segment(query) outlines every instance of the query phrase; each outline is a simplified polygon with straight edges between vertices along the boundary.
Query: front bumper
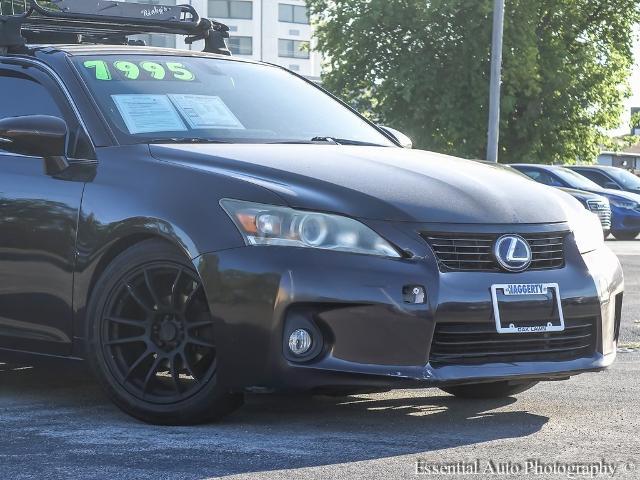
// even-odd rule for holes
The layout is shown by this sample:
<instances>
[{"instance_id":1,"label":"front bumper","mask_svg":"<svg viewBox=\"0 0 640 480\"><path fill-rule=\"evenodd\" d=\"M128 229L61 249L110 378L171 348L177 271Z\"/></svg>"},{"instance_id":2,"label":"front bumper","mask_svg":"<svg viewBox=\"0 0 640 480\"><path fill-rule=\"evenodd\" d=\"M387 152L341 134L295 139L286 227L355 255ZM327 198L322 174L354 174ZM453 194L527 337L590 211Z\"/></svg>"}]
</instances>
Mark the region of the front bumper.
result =
<instances>
[{"instance_id":1,"label":"front bumper","mask_svg":"<svg viewBox=\"0 0 640 480\"><path fill-rule=\"evenodd\" d=\"M619 327L623 286L622 270L616 256L606 247L586 255L579 255L571 236L567 237L565 267L560 269L519 273L457 272L441 273L430 248L422 241L400 233L398 228L380 224L373 227L414 255L411 259L388 259L342 253L293 248L245 247L204 255L195 260L206 290L212 313L216 319L219 359L219 381L230 389L307 390L330 388L413 388L508 380L518 381L563 378L583 372L602 370L614 361ZM493 322L490 289L494 283L559 283L565 318L593 319L593 350L576 358L546 356L541 360L525 361L487 358L486 363L434 365L429 361L437 325L466 323L473 327ZM308 328L322 343L311 360L298 362L287 352L285 339L294 328ZM403 295L407 286L424 286L428 295L424 304L408 304Z\"/></svg>"},{"instance_id":2,"label":"front bumper","mask_svg":"<svg viewBox=\"0 0 640 480\"><path fill-rule=\"evenodd\" d=\"M620 207L611 206L612 216L612 221L611 230L622 232L640 232L640 211L620 208Z\"/></svg>"}]
</instances>

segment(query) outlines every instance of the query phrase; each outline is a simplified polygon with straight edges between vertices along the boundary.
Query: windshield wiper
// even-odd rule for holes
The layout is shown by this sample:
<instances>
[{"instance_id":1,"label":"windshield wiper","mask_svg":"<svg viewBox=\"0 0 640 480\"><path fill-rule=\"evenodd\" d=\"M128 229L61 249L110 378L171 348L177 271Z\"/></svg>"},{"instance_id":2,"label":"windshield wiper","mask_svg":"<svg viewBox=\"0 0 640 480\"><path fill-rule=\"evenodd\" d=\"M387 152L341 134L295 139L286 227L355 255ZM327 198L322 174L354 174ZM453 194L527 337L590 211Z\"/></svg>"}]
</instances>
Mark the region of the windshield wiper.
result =
<instances>
[{"instance_id":1,"label":"windshield wiper","mask_svg":"<svg viewBox=\"0 0 640 480\"><path fill-rule=\"evenodd\" d=\"M193 138L160 138L148 140L145 140L145 143L152 144L164 144L162 143L171 144L222 144L231 143L227 141L204 138L195 137Z\"/></svg>"},{"instance_id":2,"label":"windshield wiper","mask_svg":"<svg viewBox=\"0 0 640 480\"><path fill-rule=\"evenodd\" d=\"M289 141L285 140L281 141L265 142L269 144L320 144L322 143L338 145L368 146L385 147L385 145L362 141L330 137L317 136L309 140L293 140ZM160 138L148 140L144 140L144 143L149 144L228 144L233 142L206 138L195 137L193 138Z\"/></svg>"},{"instance_id":3,"label":"windshield wiper","mask_svg":"<svg viewBox=\"0 0 640 480\"><path fill-rule=\"evenodd\" d=\"M316 143L331 143L339 145L369 146L379 146L381 147L385 145L382 145L370 142L339 138L329 136L327 137L322 136L318 136L311 139L311 142Z\"/></svg>"},{"instance_id":4,"label":"windshield wiper","mask_svg":"<svg viewBox=\"0 0 640 480\"><path fill-rule=\"evenodd\" d=\"M334 137L321 136L317 136L307 140L298 140L282 141L268 142L271 144L318 144L323 143L337 145L366 146L386 147L384 145L362 141L338 138Z\"/></svg>"}]
</instances>

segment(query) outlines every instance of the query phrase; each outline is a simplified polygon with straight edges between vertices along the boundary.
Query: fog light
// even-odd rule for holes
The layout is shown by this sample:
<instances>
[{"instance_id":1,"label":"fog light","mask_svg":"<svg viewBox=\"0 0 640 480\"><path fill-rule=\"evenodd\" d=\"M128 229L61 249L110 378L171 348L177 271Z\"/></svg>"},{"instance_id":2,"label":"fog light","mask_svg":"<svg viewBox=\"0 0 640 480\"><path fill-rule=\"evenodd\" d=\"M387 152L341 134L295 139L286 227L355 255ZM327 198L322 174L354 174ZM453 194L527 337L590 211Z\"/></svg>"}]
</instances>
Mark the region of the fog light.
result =
<instances>
[{"instance_id":1,"label":"fog light","mask_svg":"<svg viewBox=\"0 0 640 480\"><path fill-rule=\"evenodd\" d=\"M309 332L303 329L297 329L290 335L289 340L289 348L292 353L298 356L301 356L307 353L311 349L312 343L312 338Z\"/></svg>"}]
</instances>

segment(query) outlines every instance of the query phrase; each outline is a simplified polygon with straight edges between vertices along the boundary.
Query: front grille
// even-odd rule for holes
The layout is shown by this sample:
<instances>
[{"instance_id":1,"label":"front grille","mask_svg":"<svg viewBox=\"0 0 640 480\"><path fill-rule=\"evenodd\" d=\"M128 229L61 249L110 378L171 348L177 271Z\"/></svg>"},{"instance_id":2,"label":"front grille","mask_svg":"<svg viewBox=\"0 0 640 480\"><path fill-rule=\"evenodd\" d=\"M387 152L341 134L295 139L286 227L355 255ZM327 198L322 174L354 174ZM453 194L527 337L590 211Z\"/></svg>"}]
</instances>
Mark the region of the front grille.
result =
<instances>
[{"instance_id":1,"label":"front grille","mask_svg":"<svg viewBox=\"0 0 640 480\"><path fill-rule=\"evenodd\" d=\"M427 234L422 235L434 251L442 271L502 271L495 258L493 251L495 243L502 234L466 234L462 233L440 234ZM558 233L526 234L521 236L528 242L532 249L533 259L529 270L541 270L563 268L565 263L564 248L564 241L569 232L560 232Z\"/></svg>"},{"instance_id":2,"label":"front grille","mask_svg":"<svg viewBox=\"0 0 640 480\"><path fill-rule=\"evenodd\" d=\"M490 363L528 362L541 361L565 361L592 356L596 347L596 317L583 317L565 320L565 331L559 332L520 334L497 334L495 323L443 323L437 324L431 349L430 364L435 367L450 365L466 365Z\"/></svg>"},{"instance_id":3,"label":"front grille","mask_svg":"<svg viewBox=\"0 0 640 480\"><path fill-rule=\"evenodd\" d=\"M601 222L604 229L610 229L611 225L611 217L612 217L610 205L608 203L598 200L588 200L587 203L590 211L594 213L599 217Z\"/></svg>"}]
</instances>

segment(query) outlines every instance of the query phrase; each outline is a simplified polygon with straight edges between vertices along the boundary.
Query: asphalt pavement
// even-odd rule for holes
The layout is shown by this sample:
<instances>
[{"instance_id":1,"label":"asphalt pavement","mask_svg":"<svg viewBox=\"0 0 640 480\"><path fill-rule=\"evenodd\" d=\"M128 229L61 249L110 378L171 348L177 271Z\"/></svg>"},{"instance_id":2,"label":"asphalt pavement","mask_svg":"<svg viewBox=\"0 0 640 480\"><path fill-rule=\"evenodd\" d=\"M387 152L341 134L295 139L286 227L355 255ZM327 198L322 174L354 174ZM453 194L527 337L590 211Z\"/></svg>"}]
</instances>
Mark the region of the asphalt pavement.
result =
<instances>
[{"instance_id":1,"label":"asphalt pavement","mask_svg":"<svg viewBox=\"0 0 640 480\"><path fill-rule=\"evenodd\" d=\"M627 277L621 349L615 366L606 372L582 375L565 382L544 383L512 399L463 402L437 390L397 391L383 394L341 398L294 396L249 396L245 407L220 423L196 427L158 427L142 424L121 413L108 401L84 370L66 365L39 366L0 364L0 478L14 480L30 478L57 479L202 479L226 476L245 479L324 479L465 478L640 478L640 266L640 242L608 242L620 256Z\"/></svg>"},{"instance_id":2,"label":"asphalt pavement","mask_svg":"<svg viewBox=\"0 0 640 480\"><path fill-rule=\"evenodd\" d=\"M625 293L623 305L623 319L621 331L621 343L626 346L633 345L640 348L640 238L635 241L620 242L614 241L608 241L607 243L612 250L617 254L621 261L625 275Z\"/></svg>"}]
</instances>

